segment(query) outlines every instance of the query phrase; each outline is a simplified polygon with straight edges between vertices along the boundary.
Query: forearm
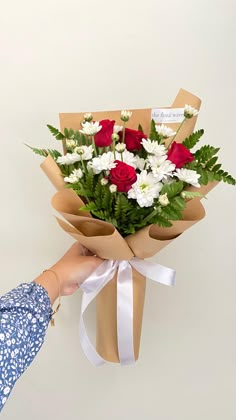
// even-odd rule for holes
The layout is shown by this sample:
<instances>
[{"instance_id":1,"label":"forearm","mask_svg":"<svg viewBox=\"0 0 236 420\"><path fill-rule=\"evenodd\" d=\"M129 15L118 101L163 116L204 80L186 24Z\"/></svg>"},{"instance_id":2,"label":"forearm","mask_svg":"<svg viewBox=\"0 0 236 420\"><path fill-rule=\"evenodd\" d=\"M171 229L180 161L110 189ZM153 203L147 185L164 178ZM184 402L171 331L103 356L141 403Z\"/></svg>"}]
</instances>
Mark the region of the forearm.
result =
<instances>
[{"instance_id":1,"label":"forearm","mask_svg":"<svg viewBox=\"0 0 236 420\"><path fill-rule=\"evenodd\" d=\"M23 284L0 298L0 411L5 403L16 381L30 364L42 346L47 328L52 314L51 303L47 293L43 287L39 284L33 283Z\"/></svg>"}]
</instances>

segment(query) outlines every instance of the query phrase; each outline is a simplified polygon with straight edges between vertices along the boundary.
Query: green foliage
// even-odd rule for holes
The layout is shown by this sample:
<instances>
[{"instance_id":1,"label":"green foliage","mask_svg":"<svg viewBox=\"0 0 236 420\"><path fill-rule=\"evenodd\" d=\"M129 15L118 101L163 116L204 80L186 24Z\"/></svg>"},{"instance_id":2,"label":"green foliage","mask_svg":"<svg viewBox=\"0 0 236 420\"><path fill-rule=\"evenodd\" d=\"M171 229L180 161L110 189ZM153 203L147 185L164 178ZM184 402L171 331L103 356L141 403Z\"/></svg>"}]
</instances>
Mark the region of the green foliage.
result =
<instances>
[{"instance_id":1,"label":"green foliage","mask_svg":"<svg viewBox=\"0 0 236 420\"><path fill-rule=\"evenodd\" d=\"M211 169L215 164L217 162L218 158L217 156L214 156L210 159L209 159L205 165L205 169Z\"/></svg>"},{"instance_id":2,"label":"green foliage","mask_svg":"<svg viewBox=\"0 0 236 420\"><path fill-rule=\"evenodd\" d=\"M204 134L204 130L202 129L199 130L191 134L189 137L184 140L182 144L188 149L190 150L191 149L195 146L203 135Z\"/></svg>"},{"instance_id":3,"label":"green foliage","mask_svg":"<svg viewBox=\"0 0 236 420\"><path fill-rule=\"evenodd\" d=\"M144 133L144 131L141 124L138 125L138 130Z\"/></svg>"},{"instance_id":4,"label":"green foliage","mask_svg":"<svg viewBox=\"0 0 236 420\"><path fill-rule=\"evenodd\" d=\"M163 141L162 138L158 133L156 129L156 124L154 120L152 118L151 123L149 138L150 140L157 141L160 145Z\"/></svg>"},{"instance_id":5,"label":"green foliage","mask_svg":"<svg viewBox=\"0 0 236 420\"><path fill-rule=\"evenodd\" d=\"M214 179L218 181L222 181L229 184L234 185L236 185L236 179L232 177L229 173L223 170L219 170L216 172L214 172Z\"/></svg>"},{"instance_id":6,"label":"green foliage","mask_svg":"<svg viewBox=\"0 0 236 420\"><path fill-rule=\"evenodd\" d=\"M204 197L201 193L197 192L195 192L185 191L184 189L183 194L184 195L183 198L186 199L192 199L196 197Z\"/></svg>"},{"instance_id":7,"label":"green foliage","mask_svg":"<svg viewBox=\"0 0 236 420\"><path fill-rule=\"evenodd\" d=\"M75 131L71 128L69 129L65 128L64 131L64 138L68 139L69 140L73 140L79 145L86 145L87 143L87 137L82 133L79 132L81 131Z\"/></svg>"},{"instance_id":8,"label":"green foliage","mask_svg":"<svg viewBox=\"0 0 236 420\"><path fill-rule=\"evenodd\" d=\"M83 211L89 212L96 211L97 208L95 203L93 202L91 202L87 204L79 208L81 209L78 210Z\"/></svg>"},{"instance_id":9,"label":"green foliage","mask_svg":"<svg viewBox=\"0 0 236 420\"><path fill-rule=\"evenodd\" d=\"M162 189L161 192L161 194L163 194L167 193L168 199L169 199L179 194L183 190L184 186L183 182L181 181L174 181L169 184L165 184Z\"/></svg>"},{"instance_id":10,"label":"green foliage","mask_svg":"<svg viewBox=\"0 0 236 420\"><path fill-rule=\"evenodd\" d=\"M57 140L61 140L65 139L65 136L56 128L48 124L47 125L48 128L52 134Z\"/></svg>"},{"instance_id":11,"label":"green foliage","mask_svg":"<svg viewBox=\"0 0 236 420\"><path fill-rule=\"evenodd\" d=\"M115 217L119 222L119 220L123 222L127 221L128 216L129 218L129 213L134 209L132 203L128 199L123 193L119 193L118 192L117 197L114 207L115 212L114 213Z\"/></svg>"},{"instance_id":12,"label":"green foliage","mask_svg":"<svg viewBox=\"0 0 236 420\"><path fill-rule=\"evenodd\" d=\"M200 174L199 183L205 185L207 185L208 181L208 171L203 168L197 168L197 172Z\"/></svg>"},{"instance_id":13,"label":"green foliage","mask_svg":"<svg viewBox=\"0 0 236 420\"><path fill-rule=\"evenodd\" d=\"M84 174L85 179L84 188L85 186L86 190L88 190L92 192L93 192L94 188L94 176L95 176L93 172L91 171L89 172L85 175Z\"/></svg>"},{"instance_id":14,"label":"green foliage","mask_svg":"<svg viewBox=\"0 0 236 420\"><path fill-rule=\"evenodd\" d=\"M113 210L112 209L112 195L108 187L105 186L103 195L102 200L102 208L107 209L109 211Z\"/></svg>"},{"instance_id":15,"label":"green foliage","mask_svg":"<svg viewBox=\"0 0 236 420\"><path fill-rule=\"evenodd\" d=\"M165 217L169 220L178 220L182 218L182 213L186 205L185 201L182 197L178 196L177 196L173 198L167 206L161 208L161 210L160 215Z\"/></svg>"},{"instance_id":16,"label":"green foliage","mask_svg":"<svg viewBox=\"0 0 236 420\"><path fill-rule=\"evenodd\" d=\"M236 184L236 180L227 172L221 169L221 164L217 163L218 159L217 153L219 152L220 148L216 148L208 145L202 147L194 153L195 161L190 163L193 163L192 167L190 166L191 169L195 169L200 175L199 182L201 184L206 185L210 182L217 181L222 181L229 184L234 185Z\"/></svg>"},{"instance_id":17,"label":"green foliage","mask_svg":"<svg viewBox=\"0 0 236 420\"><path fill-rule=\"evenodd\" d=\"M200 148L200 149L196 151L194 155L196 160L197 160L198 164L207 164L208 161L219 152L220 148L216 148L212 146L208 145L205 145Z\"/></svg>"},{"instance_id":18,"label":"green foliage","mask_svg":"<svg viewBox=\"0 0 236 420\"><path fill-rule=\"evenodd\" d=\"M53 149L42 149L31 147L30 145L26 144L25 145L31 149L34 153L44 157L47 157L49 154L55 161L60 155L61 157L61 153L57 150Z\"/></svg>"},{"instance_id":19,"label":"green foliage","mask_svg":"<svg viewBox=\"0 0 236 420\"><path fill-rule=\"evenodd\" d=\"M165 215L161 214L157 214L159 215L155 215L157 216L153 218L151 223L154 224L156 224L161 227L171 227L172 225L171 221L166 218Z\"/></svg>"}]
</instances>

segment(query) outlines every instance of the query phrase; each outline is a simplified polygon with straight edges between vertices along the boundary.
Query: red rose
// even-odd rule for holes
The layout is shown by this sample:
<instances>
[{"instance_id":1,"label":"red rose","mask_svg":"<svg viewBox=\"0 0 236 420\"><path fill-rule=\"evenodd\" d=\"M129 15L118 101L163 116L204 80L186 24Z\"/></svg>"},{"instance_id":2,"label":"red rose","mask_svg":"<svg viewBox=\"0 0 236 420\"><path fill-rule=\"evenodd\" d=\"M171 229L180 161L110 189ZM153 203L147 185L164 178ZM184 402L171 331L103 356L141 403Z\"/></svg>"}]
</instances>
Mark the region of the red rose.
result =
<instances>
[{"instance_id":1,"label":"red rose","mask_svg":"<svg viewBox=\"0 0 236 420\"><path fill-rule=\"evenodd\" d=\"M144 137L146 139L147 137L142 131L130 129L131 128L126 128L125 131L125 142L127 149L127 150L131 151L135 150L139 150L143 147L142 146L141 142Z\"/></svg>"},{"instance_id":2,"label":"red rose","mask_svg":"<svg viewBox=\"0 0 236 420\"><path fill-rule=\"evenodd\" d=\"M95 145L99 147L105 147L109 146L112 142L112 138L113 130L115 122L113 119L113 121L109 120L101 120L99 123L100 126L102 126L102 128L94 137Z\"/></svg>"},{"instance_id":3,"label":"red rose","mask_svg":"<svg viewBox=\"0 0 236 420\"><path fill-rule=\"evenodd\" d=\"M174 141L171 146L167 154L169 160L176 165L176 168L180 168L184 166L185 164L194 160L194 156L193 155L183 144L179 143L177 143Z\"/></svg>"},{"instance_id":4,"label":"red rose","mask_svg":"<svg viewBox=\"0 0 236 420\"><path fill-rule=\"evenodd\" d=\"M117 187L117 191L121 192L125 192L129 191L132 185L136 180L137 179L137 175L135 169L131 166L121 161L116 160L115 159L116 167L111 169L110 172L110 181L111 183L116 185Z\"/></svg>"}]
</instances>

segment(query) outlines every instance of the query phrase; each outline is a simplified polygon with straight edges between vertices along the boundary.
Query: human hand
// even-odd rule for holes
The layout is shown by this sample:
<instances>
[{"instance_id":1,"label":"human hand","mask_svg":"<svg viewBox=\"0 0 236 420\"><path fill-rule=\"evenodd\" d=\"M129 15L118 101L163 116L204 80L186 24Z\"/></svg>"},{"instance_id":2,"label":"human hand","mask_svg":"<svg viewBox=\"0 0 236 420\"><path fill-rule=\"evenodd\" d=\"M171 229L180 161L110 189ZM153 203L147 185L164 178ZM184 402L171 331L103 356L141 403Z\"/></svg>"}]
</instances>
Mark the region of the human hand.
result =
<instances>
[{"instance_id":1,"label":"human hand","mask_svg":"<svg viewBox=\"0 0 236 420\"><path fill-rule=\"evenodd\" d=\"M80 285L103 261L103 260L95 256L89 251L77 242L76 241L62 257L58 262L50 268L57 273L60 279L61 283L61 295L69 295L74 293L78 289Z\"/></svg>"},{"instance_id":2,"label":"human hand","mask_svg":"<svg viewBox=\"0 0 236 420\"><path fill-rule=\"evenodd\" d=\"M55 272L60 282L60 293L65 296L73 294L79 287L82 282L103 262L103 260L93 255L76 241L60 260L48 269ZM45 271L34 281L40 284L47 290L52 304L55 301L59 294L59 285L56 276L50 271Z\"/></svg>"}]
</instances>

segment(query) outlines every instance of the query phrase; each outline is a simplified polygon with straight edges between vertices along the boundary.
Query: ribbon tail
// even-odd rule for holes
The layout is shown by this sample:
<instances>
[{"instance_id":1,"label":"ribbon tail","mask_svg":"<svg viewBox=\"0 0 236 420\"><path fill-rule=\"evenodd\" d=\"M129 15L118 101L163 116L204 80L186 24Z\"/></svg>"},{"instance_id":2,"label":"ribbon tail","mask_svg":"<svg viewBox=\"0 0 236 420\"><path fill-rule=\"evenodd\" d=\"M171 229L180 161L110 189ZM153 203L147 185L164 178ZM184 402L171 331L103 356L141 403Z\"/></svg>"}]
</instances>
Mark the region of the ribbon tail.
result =
<instances>
[{"instance_id":1,"label":"ribbon tail","mask_svg":"<svg viewBox=\"0 0 236 420\"><path fill-rule=\"evenodd\" d=\"M90 340L87 333L83 317L83 314L87 307L93 299L94 298L90 299L90 297L84 293L82 299L82 305L84 309L85 310L81 311L80 326L80 341L83 351L87 358L93 365L97 367L101 366L107 362L98 354Z\"/></svg>"},{"instance_id":2,"label":"ribbon tail","mask_svg":"<svg viewBox=\"0 0 236 420\"><path fill-rule=\"evenodd\" d=\"M98 268L81 286L84 291L82 299L81 309L80 324L80 342L84 353L87 358L93 365L97 367L101 366L106 363L106 360L101 357L98 353L93 345L90 340L87 333L84 321L84 314L86 310L89 305L96 297L100 291L111 279L114 275L116 268L116 263L113 261L108 261L101 264ZM90 291L94 284L97 288L93 291Z\"/></svg>"},{"instance_id":3,"label":"ribbon tail","mask_svg":"<svg viewBox=\"0 0 236 420\"><path fill-rule=\"evenodd\" d=\"M117 330L118 350L120 362L121 365L126 365L135 363L134 349L133 334L133 290L132 269L131 265L126 261L121 261L119 264L117 278Z\"/></svg>"},{"instance_id":4,"label":"ribbon tail","mask_svg":"<svg viewBox=\"0 0 236 420\"><path fill-rule=\"evenodd\" d=\"M148 261L139 259L134 257L129 261L132 266L141 274L146 277L156 282L158 282L164 285L170 286L174 286L176 283L176 274L175 270L172 269L161 265L156 263L153 261Z\"/></svg>"}]
</instances>

